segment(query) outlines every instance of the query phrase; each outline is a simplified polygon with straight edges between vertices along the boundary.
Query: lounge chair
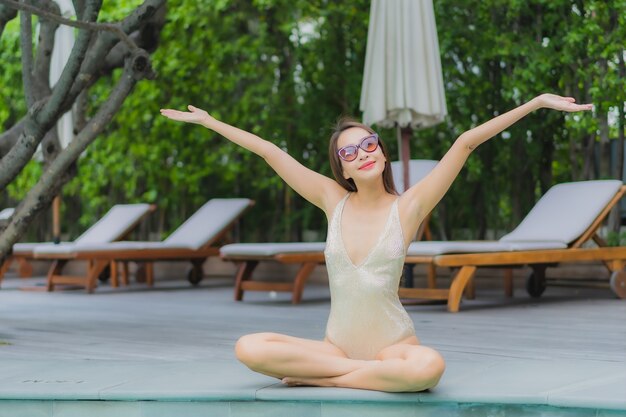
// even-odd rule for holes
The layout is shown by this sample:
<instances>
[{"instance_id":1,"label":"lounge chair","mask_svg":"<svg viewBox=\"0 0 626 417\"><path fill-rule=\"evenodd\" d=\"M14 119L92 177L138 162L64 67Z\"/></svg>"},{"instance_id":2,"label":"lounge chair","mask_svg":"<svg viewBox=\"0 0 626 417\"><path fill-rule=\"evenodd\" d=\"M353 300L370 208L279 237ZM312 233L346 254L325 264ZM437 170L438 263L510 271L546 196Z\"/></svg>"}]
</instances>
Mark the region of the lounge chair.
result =
<instances>
[{"instance_id":1,"label":"lounge chair","mask_svg":"<svg viewBox=\"0 0 626 417\"><path fill-rule=\"evenodd\" d=\"M447 300L448 312L458 312L462 295L469 286L478 267L495 267L508 269L516 267L530 266L533 270L527 282L527 288L532 296L540 296L546 285L545 268L565 262L602 261L611 273L610 286L618 297L626 299L626 247L606 247L604 240L595 233L610 211L619 201L626 192L626 187L619 180L602 180L559 184L551 188L541 199L516 229L498 241L470 241L414 242L409 246L406 260L407 264L426 264L429 269L429 288L399 288L399 296L404 299ZM434 273L436 266L458 269L448 289L436 288ZM281 254L277 256L283 264L321 262L323 254L310 253L301 255ZM592 248L582 247L591 239L600 247ZM508 281L512 281L512 274L507 274Z\"/></svg>"},{"instance_id":2,"label":"lounge chair","mask_svg":"<svg viewBox=\"0 0 626 417\"><path fill-rule=\"evenodd\" d=\"M469 287L472 293L473 276L478 267L497 267L507 269L506 286L508 294L512 294L512 274L510 268L528 266L532 268L526 287L530 295L536 297L540 296L546 288L545 268L566 262L602 261L612 273L610 283L614 292L622 298L626 298L626 274L623 270L626 260L626 247L607 247L605 242L596 233L605 218L626 192L626 188L620 180L601 180L566 183L555 185L543 196L515 230L496 241L414 242L409 247L406 262L410 264L424 264L428 266L429 288L400 288L400 297L405 298L438 299L447 300L448 311L458 312L463 292ZM435 270L437 266L459 268L448 289L437 289L435 282ZM600 247L583 247L590 239Z\"/></svg>"},{"instance_id":3,"label":"lounge chair","mask_svg":"<svg viewBox=\"0 0 626 417\"><path fill-rule=\"evenodd\" d=\"M222 241L243 213L253 205L253 201L244 198L221 199L217 198L208 201L166 239L161 242L115 242L104 244L91 244L73 248L48 246L35 248L35 259L47 259L55 261L48 274L48 290L53 291L56 284L66 284L84 286L89 294L95 289L97 277L108 264L112 266L111 278L116 282L117 276L117 263L121 261L123 268L123 280L127 281L127 263L130 261L145 262L146 283L153 285L153 261L189 261L193 264L187 278L195 285L203 278L202 266L207 257L219 255L219 249L215 244ZM69 276L61 274L59 268L69 260L85 260L91 263L85 276Z\"/></svg>"},{"instance_id":4,"label":"lounge chair","mask_svg":"<svg viewBox=\"0 0 626 417\"><path fill-rule=\"evenodd\" d=\"M263 291L292 292L292 304L298 304L301 300L304 287L308 278L318 264L324 263L324 256L325 242L296 242L292 243L242 243L226 245L220 249L220 255L223 260L239 263L235 281L234 299L241 302L245 291ZM298 263L300 266L294 280L290 282L280 281L253 281L253 272L260 262L270 261L284 263L283 259L288 259L288 263ZM438 161L430 160L409 160L410 183L415 184L423 178L437 165ZM396 161L392 163L393 176L398 190L402 191L402 169L401 162ZM424 236L430 239L430 232L428 226L428 218L418 232L417 241Z\"/></svg>"},{"instance_id":5,"label":"lounge chair","mask_svg":"<svg viewBox=\"0 0 626 417\"><path fill-rule=\"evenodd\" d=\"M53 247L58 249L69 250L88 244L104 243L111 242L122 239L130 233L150 212L154 211L155 206L148 204L120 204L112 207L101 219L88 229L80 236L72 242L63 242L56 244L51 242L29 243L17 243L13 245L12 252L7 258L0 268L0 282L13 261L17 261L21 264L19 268L21 277L26 277L31 275L32 269L28 261L34 259L34 249L38 247Z\"/></svg>"}]
</instances>

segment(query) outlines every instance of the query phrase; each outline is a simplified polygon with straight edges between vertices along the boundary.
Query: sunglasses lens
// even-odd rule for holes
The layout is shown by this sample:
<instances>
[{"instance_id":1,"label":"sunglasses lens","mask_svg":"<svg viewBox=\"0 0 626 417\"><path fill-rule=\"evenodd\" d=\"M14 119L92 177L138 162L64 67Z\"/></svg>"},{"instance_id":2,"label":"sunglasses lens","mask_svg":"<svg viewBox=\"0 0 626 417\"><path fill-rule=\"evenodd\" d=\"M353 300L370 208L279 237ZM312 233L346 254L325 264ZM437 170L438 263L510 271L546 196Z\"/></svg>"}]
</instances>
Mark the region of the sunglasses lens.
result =
<instances>
[{"instance_id":1,"label":"sunglasses lens","mask_svg":"<svg viewBox=\"0 0 626 417\"><path fill-rule=\"evenodd\" d=\"M343 160L348 161L353 161L357 156L357 150L356 146L351 145L343 148L339 150L339 155Z\"/></svg>"},{"instance_id":2,"label":"sunglasses lens","mask_svg":"<svg viewBox=\"0 0 626 417\"><path fill-rule=\"evenodd\" d=\"M378 141L377 137L373 136L371 136L362 141L361 148L363 149L367 152L373 152L378 146Z\"/></svg>"}]
</instances>

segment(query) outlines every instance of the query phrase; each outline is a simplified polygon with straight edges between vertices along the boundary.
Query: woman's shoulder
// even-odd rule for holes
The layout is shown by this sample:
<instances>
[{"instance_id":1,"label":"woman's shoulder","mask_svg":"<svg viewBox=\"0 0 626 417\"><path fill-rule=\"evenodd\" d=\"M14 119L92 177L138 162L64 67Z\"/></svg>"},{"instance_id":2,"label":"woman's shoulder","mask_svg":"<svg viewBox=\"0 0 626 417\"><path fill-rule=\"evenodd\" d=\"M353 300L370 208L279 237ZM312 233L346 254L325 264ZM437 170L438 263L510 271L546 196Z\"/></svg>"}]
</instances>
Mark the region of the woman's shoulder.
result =
<instances>
[{"instance_id":1,"label":"woman's shoulder","mask_svg":"<svg viewBox=\"0 0 626 417\"><path fill-rule=\"evenodd\" d=\"M338 185L338 187L327 194L324 210L326 214L329 220L333 214L335 210L343 200L347 199L352 192L349 191Z\"/></svg>"}]
</instances>

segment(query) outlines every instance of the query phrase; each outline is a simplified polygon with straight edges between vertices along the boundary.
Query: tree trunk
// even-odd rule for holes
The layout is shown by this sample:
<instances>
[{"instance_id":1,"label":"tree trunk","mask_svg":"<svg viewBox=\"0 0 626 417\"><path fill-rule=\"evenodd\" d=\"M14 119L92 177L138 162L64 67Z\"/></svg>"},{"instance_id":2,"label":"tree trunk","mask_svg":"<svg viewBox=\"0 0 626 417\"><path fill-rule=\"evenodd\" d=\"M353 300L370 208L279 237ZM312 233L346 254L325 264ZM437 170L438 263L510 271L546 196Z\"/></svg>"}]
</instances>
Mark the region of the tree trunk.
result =
<instances>
[{"instance_id":1,"label":"tree trunk","mask_svg":"<svg viewBox=\"0 0 626 417\"><path fill-rule=\"evenodd\" d=\"M111 32L111 25L97 24L81 29L67 64L59 80L51 92L49 88L47 78L49 74L49 52L52 48L53 22L62 19L46 10L34 8L28 3L17 3L10 0L0 0L0 2L20 8L29 7L28 12L42 15L40 35L45 37L40 41L35 61L25 60L24 83L30 86L24 89L31 92L28 100L34 101L27 115L9 130L0 136L0 143L6 138L12 138L15 145L9 148L4 144L3 150L8 149L0 162L0 188L6 187L22 169L32 156L38 144L43 141L46 164L44 172L37 183L20 204L0 237L0 261L4 260L14 244L38 214L49 206L61 189L75 174L75 162L83 151L107 126L137 82L142 79L154 77L148 53L135 45L128 46L124 62L124 72L105 103L101 105L93 118L87 122L79 120L76 126L80 128L76 137L64 151L60 152L54 127L58 118L73 105L79 95L106 73L101 71L107 56L120 40L115 35L117 28ZM150 21L154 16L165 17L162 12L165 8L165 0L147 0L118 26L129 33L139 30L152 22L151 30L162 27L164 20ZM101 2L97 0L88 0L84 2L75 2L81 7L83 20L78 23L84 26L96 21ZM3 18L6 6L0 3L0 23ZM28 27L25 28L22 44L27 45ZM90 41L92 31L99 31L95 42ZM38 4L50 7L50 2L41 0ZM126 39L123 41L132 44L132 40Z\"/></svg>"},{"instance_id":2,"label":"tree trunk","mask_svg":"<svg viewBox=\"0 0 626 417\"><path fill-rule=\"evenodd\" d=\"M24 199L16 213L12 216L9 224L0 237L0 262L4 260L11 247L24 232L34 217L41 211L49 206L64 184L71 180L70 169L80 155L87 147L104 129L112 119L138 80L152 73L146 60L150 59L144 51L140 51L128 58L123 74L107 100L76 138L69 145L50 165Z\"/></svg>"}]
</instances>

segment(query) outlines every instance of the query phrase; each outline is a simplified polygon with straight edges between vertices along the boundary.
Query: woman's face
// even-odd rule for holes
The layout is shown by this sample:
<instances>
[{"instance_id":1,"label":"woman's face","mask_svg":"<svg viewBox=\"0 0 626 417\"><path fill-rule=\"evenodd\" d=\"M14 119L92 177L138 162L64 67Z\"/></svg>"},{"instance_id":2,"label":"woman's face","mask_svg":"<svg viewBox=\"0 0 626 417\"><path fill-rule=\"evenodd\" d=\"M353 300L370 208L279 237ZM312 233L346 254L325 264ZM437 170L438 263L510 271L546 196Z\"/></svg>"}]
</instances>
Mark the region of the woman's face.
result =
<instances>
[{"instance_id":1,"label":"woman's face","mask_svg":"<svg viewBox=\"0 0 626 417\"><path fill-rule=\"evenodd\" d=\"M353 127L342 132L337 141L337 149L339 150L345 147L352 145L356 147L356 158L351 161L341 160L342 169L344 178L348 179L351 178L356 182L380 177L384 171L386 159L380 146L376 146L375 150L368 152L362 148L367 148L368 143L372 147L372 133L360 127Z\"/></svg>"}]
</instances>

